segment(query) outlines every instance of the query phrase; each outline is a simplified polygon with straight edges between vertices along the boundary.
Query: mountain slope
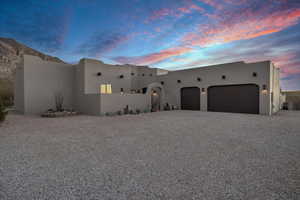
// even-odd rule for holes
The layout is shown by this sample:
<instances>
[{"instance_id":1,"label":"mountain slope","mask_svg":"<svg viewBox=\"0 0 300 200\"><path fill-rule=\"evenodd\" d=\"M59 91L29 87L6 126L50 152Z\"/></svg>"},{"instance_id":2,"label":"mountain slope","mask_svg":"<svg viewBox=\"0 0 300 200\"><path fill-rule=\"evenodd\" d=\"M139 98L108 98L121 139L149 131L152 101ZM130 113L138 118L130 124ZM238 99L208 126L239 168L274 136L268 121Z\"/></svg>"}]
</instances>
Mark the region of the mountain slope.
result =
<instances>
[{"instance_id":1,"label":"mountain slope","mask_svg":"<svg viewBox=\"0 0 300 200\"><path fill-rule=\"evenodd\" d=\"M14 85L14 80L15 72L17 64L21 62L24 54L36 56L40 57L43 60L55 62L64 63L63 61L56 57L49 56L31 48L18 42L13 39L7 38L0 38L0 100L2 100L7 107L13 105Z\"/></svg>"},{"instance_id":2,"label":"mountain slope","mask_svg":"<svg viewBox=\"0 0 300 200\"><path fill-rule=\"evenodd\" d=\"M63 61L56 57L53 57L42 53L27 46L20 43L13 39L7 38L1 38L0 36L0 78L8 79L12 79L14 75L15 67L16 69L16 64L20 62L24 54L37 56L44 60L49 61L55 62L64 63Z\"/></svg>"}]
</instances>

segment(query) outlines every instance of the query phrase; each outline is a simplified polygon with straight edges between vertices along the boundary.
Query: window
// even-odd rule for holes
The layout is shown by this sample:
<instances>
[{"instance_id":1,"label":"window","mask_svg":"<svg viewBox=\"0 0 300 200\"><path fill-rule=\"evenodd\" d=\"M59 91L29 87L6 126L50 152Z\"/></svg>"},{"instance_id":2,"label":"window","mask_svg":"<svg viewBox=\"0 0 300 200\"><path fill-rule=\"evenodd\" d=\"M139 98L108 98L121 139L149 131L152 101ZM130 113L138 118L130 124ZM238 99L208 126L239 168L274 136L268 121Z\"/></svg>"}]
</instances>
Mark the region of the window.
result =
<instances>
[{"instance_id":1,"label":"window","mask_svg":"<svg viewBox=\"0 0 300 200\"><path fill-rule=\"evenodd\" d=\"M100 93L103 94L111 94L112 93L112 89L111 84L101 84L100 89Z\"/></svg>"},{"instance_id":2,"label":"window","mask_svg":"<svg viewBox=\"0 0 300 200\"><path fill-rule=\"evenodd\" d=\"M143 87L145 88L142 88L142 92L144 95L147 91L147 87Z\"/></svg>"}]
</instances>

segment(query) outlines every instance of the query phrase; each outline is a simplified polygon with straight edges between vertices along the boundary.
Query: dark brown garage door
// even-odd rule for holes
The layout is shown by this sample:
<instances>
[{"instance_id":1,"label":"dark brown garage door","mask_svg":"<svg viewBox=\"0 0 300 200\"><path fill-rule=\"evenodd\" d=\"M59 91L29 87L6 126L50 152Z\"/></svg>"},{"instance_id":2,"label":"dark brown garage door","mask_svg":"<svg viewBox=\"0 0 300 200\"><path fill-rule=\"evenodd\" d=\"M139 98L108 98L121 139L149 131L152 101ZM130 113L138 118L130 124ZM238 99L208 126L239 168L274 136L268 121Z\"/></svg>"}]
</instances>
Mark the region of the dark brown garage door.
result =
<instances>
[{"instance_id":1,"label":"dark brown garage door","mask_svg":"<svg viewBox=\"0 0 300 200\"><path fill-rule=\"evenodd\" d=\"M200 110L200 89L197 87L186 87L181 89L181 109L184 110Z\"/></svg>"},{"instance_id":2,"label":"dark brown garage door","mask_svg":"<svg viewBox=\"0 0 300 200\"><path fill-rule=\"evenodd\" d=\"M259 86L252 84L246 84L244 85L240 85L218 86L213 86L208 88L208 111L223 112L242 113L259 114Z\"/></svg>"}]
</instances>

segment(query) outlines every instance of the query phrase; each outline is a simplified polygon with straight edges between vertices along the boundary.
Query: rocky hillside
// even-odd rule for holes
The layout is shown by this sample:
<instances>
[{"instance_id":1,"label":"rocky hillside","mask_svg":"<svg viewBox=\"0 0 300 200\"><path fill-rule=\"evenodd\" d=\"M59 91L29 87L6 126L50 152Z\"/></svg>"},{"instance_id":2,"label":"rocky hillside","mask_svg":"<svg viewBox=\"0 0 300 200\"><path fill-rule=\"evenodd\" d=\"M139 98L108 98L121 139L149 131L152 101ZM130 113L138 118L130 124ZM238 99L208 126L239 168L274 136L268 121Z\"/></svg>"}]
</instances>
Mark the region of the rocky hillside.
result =
<instances>
[{"instance_id":1,"label":"rocky hillside","mask_svg":"<svg viewBox=\"0 0 300 200\"><path fill-rule=\"evenodd\" d=\"M3 79L9 79L13 80L14 73L16 66L16 64L20 62L23 54L32 55L40 57L41 59L50 61L63 63L63 61L56 57L49 56L22 44L13 39L7 38L1 38L0 36L0 78Z\"/></svg>"},{"instance_id":2,"label":"rocky hillside","mask_svg":"<svg viewBox=\"0 0 300 200\"><path fill-rule=\"evenodd\" d=\"M37 56L44 60L56 62L64 63L63 61L56 57L49 56L31 48L24 45L18 42L13 39L5 38L0 38L0 100L7 106L12 106L13 102L14 88L14 81L15 71L17 64L21 62L22 57L24 54Z\"/></svg>"}]
</instances>

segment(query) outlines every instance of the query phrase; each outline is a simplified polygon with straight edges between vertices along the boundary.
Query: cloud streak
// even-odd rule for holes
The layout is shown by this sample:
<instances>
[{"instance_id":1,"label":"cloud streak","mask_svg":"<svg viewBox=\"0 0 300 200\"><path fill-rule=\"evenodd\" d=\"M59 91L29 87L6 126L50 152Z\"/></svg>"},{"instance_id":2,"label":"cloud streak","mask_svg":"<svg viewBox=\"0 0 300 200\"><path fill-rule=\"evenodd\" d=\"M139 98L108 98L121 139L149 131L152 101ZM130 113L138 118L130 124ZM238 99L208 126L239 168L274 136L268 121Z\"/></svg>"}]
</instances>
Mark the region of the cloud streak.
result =
<instances>
[{"instance_id":1,"label":"cloud streak","mask_svg":"<svg viewBox=\"0 0 300 200\"><path fill-rule=\"evenodd\" d=\"M165 49L156 53L152 53L147 55L142 56L126 57L116 57L112 59L115 61L124 64L144 65L148 65L157 63L169 58L175 56L181 55L192 51L192 49L191 48L183 47L176 47L178 48L173 48Z\"/></svg>"},{"instance_id":2,"label":"cloud streak","mask_svg":"<svg viewBox=\"0 0 300 200\"><path fill-rule=\"evenodd\" d=\"M96 33L89 39L78 47L78 50L75 52L79 54L84 54L89 56L92 57L98 57L104 54L108 53L130 39L130 35L123 34L120 32L102 31L97 33Z\"/></svg>"},{"instance_id":3,"label":"cloud streak","mask_svg":"<svg viewBox=\"0 0 300 200\"><path fill-rule=\"evenodd\" d=\"M177 18L182 17L187 14L189 14L193 12L201 12L201 13L205 11L205 9L200 6L196 4L191 1L186 1L186 2L183 6L179 7L172 8L168 7L169 8L163 8L153 11L151 15L144 21L147 23L149 23L158 20L160 20L166 17L173 17Z\"/></svg>"},{"instance_id":4,"label":"cloud streak","mask_svg":"<svg viewBox=\"0 0 300 200\"><path fill-rule=\"evenodd\" d=\"M250 39L278 32L283 30L298 23L300 16L300 7L295 9L290 9L281 11L277 11L261 18L259 14L248 10L248 14L243 20L237 21L236 17L241 18L242 16L233 15L229 21L222 21L222 23L218 23L217 25L205 26L204 27L200 25L197 32L188 33L182 38L182 42L188 45L205 47L217 44L227 43L239 40L243 40Z\"/></svg>"}]
</instances>

